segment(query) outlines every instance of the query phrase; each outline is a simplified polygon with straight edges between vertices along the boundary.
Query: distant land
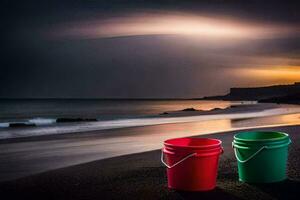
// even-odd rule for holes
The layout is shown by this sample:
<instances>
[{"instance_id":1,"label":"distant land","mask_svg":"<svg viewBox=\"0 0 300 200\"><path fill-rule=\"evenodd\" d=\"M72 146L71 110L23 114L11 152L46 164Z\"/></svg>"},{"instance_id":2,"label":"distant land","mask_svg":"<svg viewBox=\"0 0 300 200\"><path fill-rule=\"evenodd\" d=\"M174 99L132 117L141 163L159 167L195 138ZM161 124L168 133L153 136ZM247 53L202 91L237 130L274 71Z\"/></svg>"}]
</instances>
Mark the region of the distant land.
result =
<instances>
[{"instance_id":1,"label":"distant land","mask_svg":"<svg viewBox=\"0 0 300 200\"><path fill-rule=\"evenodd\" d=\"M231 88L229 93L225 95L221 96L215 96L205 97L201 99L208 100L232 100L230 101L239 100L247 100L263 102L283 103L296 104L300 104L300 82L296 82L296 83L289 85L277 85L264 87L242 88Z\"/></svg>"}]
</instances>

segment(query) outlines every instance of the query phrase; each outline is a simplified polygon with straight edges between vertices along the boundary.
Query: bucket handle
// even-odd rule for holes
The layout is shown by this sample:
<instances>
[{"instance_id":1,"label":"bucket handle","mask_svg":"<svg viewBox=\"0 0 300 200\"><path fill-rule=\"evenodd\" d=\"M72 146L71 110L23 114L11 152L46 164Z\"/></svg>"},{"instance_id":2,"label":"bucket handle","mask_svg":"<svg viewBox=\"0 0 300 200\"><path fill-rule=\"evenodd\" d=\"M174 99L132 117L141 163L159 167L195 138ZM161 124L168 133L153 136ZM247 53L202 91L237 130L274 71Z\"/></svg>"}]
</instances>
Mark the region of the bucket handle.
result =
<instances>
[{"instance_id":1,"label":"bucket handle","mask_svg":"<svg viewBox=\"0 0 300 200\"><path fill-rule=\"evenodd\" d=\"M186 156L177 162L172 165L168 165L164 160L164 153L162 148L161 155L161 161L166 167L170 169L176 166L184 161L189 158L197 155L197 153L192 153ZM221 146L221 154L225 153L224 152L224 150Z\"/></svg>"},{"instance_id":2,"label":"bucket handle","mask_svg":"<svg viewBox=\"0 0 300 200\"><path fill-rule=\"evenodd\" d=\"M172 165L168 165L164 160L164 153L162 149L161 157L161 161L166 167L170 169L176 166L184 161L189 158L196 155L198 153L192 153L188 155Z\"/></svg>"},{"instance_id":3,"label":"bucket handle","mask_svg":"<svg viewBox=\"0 0 300 200\"><path fill-rule=\"evenodd\" d=\"M245 160L241 160L238 156L237 153L237 149L233 146L236 159L241 163L245 163L252 159L254 157L264 149L266 149L269 147L265 146L262 147L253 154L246 159Z\"/></svg>"},{"instance_id":4,"label":"bucket handle","mask_svg":"<svg viewBox=\"0 0 300 200\"><path fill-rule=\"evenodd\" d=\"M232 147L234 150L235 156L237 160L241 163L245 163L252 159L254 157L263 150L265 149L269 149L273 147L263 146L253 154L251 156L244 160L242 160L238 157L237 153L237 149L234 145L234 143L232 143ZM288 145L291 144L291 140L289 139Z\"/></svg>"}]
</instances>

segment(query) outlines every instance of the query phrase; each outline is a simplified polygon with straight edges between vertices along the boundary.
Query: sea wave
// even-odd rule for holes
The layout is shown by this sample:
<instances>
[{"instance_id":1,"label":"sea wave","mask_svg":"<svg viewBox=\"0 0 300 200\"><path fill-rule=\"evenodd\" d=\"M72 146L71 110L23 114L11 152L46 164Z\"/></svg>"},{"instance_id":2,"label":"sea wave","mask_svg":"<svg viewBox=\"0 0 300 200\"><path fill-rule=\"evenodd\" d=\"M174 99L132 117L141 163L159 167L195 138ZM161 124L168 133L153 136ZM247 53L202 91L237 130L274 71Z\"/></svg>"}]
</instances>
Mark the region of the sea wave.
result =
<instances>
[{"instance_id":1,"label":"sea wave","mask_svg":"<svg viewBox=\"0 0 300 200\"><path fill-rule=\"evenodd\" d=\"M51 124L56 123L56 119L54 118L32 118L34 119L29 119L28 122L31 123L35 124L36 125L47 125Z\"/></svg>"},{"instance_id":2,"label":"sea wave","mask_svg":"<svg viewBox=\"0 0 300 200\"><path fill-rule=\"evenodd\" d=\"M231 120L238 119L256 118L263 117L296 113L300 113L300 107L291 109L289 108L281 108L271 109L253 112L241 113L232 113L228 114L224 113L207 115L185 116L181 117L155 117L143 118L123 119L89 122L67 123L57 123L49 125L51 123L53 123L54 119L36 119L33 121L43 124L48 123L48 125L44 126L31 127L17 128L7 128L0 130L0 139L16 138L46 135L50 135L59 134L91 131L112 129L121 128L134 127L139 126L158 125L172 123L177 123L196 122L216 120L227 119Z\"/></svg>"},{"instance_id":3,"label":"sea wave","mask_svg":"<svg viewBox=\"0 0 300 200\"><path fill-rule=\"evenodd\" d=\"M0 124L0 128L5 128L9 127L10 123L8 122L1 122Z\"/></svg>"}]
</instances>

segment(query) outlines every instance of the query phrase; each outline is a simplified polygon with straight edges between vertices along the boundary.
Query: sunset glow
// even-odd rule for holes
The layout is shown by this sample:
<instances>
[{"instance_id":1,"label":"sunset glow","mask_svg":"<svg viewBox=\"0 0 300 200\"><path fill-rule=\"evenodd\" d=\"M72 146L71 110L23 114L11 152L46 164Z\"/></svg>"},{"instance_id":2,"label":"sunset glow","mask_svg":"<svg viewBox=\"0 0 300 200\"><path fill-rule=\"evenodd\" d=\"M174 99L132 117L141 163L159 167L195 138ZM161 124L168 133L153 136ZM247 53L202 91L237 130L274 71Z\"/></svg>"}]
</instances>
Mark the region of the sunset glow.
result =
<instances>
[{"instance_id":1,"label":"sunset glow","mask_svg":"<svg viewBox=\"0 0 300 200\"><path fill-rule=\"evenodd\" d=\"M243 68L241 69L237 69L236 72L240 75L248 78L252 78L258 80L258 81L262 80L267 81L271 84L288 84L300 81L300 66L275 66L273 67L266 67L251 69L247 69Z\"/></svg>"}]
</instances>

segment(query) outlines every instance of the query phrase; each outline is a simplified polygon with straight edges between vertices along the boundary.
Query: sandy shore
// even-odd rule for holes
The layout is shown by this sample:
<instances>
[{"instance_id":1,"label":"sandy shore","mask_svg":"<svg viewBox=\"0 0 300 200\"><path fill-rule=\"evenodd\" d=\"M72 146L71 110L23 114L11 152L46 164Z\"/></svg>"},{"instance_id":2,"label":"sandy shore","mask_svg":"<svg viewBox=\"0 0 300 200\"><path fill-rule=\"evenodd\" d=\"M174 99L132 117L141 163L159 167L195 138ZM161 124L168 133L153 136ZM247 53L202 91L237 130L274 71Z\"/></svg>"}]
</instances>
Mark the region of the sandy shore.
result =
<instances>
[{"instance_id":1,"label":"sandy shore","mask_svg":"<svg viewBox=\"0 0 300 200\"><path fill-rule=\"evenodd\" d=\"M48 135L32 137L0 140L0 182L19 178L47 171L66 167L103 159L124 155L126 155L154 150L161 148L164 140L171 138L193 136L243 129L248 128L276 127L286 125L300 125L300 114L291 114L287 115L282 115L265 117L261 117L238 119L225 119L184 123L176 123L151 126L144 126L116 129L64 134L54 135Z\"/></svg>"},{"instance_id":2,"label":"sandy shore","mask_svg":"<svg viewBox=\"0 0 300 200\"><path fill-rule=\"evenodd\" d=\"M238 182L236 161L231 146L233 134L237 131L208 135L211 137L222 139L225 152L221 157L219 165L219 172L217 188L211 192L199 193L179 192L167 189L167 180L165 174L165 168L160 162L160 152L159 150L101 160L50 171L19 179L0 183L0 193L2 197L6 195L10 199L70 199L74 200L79 199L257 199L298 199L300 192L300 161L299 157L300 147L300 126L287 126L289 127L266 128L262 130L270 130L283 131L289 133L293 142L289 149L288 176L288 180L278 183L273 184L253 185Z\"/></svg>"}]
</instances>

